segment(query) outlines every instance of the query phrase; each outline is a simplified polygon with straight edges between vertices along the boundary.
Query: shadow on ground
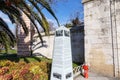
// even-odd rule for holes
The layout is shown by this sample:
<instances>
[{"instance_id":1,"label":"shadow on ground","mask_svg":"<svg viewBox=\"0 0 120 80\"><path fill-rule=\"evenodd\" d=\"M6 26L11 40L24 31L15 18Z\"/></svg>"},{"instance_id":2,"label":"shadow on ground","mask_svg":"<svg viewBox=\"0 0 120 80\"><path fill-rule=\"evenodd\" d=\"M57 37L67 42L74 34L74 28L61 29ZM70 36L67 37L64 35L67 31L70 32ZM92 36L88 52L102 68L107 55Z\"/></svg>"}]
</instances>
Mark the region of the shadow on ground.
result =
<instances>
[{"instance_id":1,"label":"shadow on ground","mask_svg":"<svg viewBox=\"0 0 120 80\"><path fill-rule=\"evenodd\" d=\"M5 55L0 55L0 60L8 60L16 62L19 62L21 60L26 61L24 62L28 63L32 61L36 61L40 62L41 61L41 57L34 56L24 57L20 57L16 55L18 54L3 54Z\"/></svg>"}]
</instances>

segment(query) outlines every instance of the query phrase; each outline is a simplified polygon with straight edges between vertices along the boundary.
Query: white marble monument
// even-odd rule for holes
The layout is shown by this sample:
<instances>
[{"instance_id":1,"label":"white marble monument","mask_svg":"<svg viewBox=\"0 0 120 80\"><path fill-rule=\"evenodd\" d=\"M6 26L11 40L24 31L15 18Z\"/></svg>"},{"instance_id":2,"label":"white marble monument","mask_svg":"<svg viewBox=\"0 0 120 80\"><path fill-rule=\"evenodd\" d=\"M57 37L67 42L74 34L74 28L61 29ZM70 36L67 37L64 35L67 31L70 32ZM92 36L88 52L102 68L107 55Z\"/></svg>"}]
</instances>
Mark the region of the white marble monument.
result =
<instances>
[{"instance_id":1,"label":"white marble monument","mask_svg":"<svg viewBox=\"0 0 120 80\"><path fill-rule=\"evenodd\" d=\"M53 58L52 65L51 76L51 80L73 80L73 76L72 63L71 48L70 33L69 29L66 28L62 26L63 27L61 27L56 30L54 43Z\"/></svg>"}]
</instances>

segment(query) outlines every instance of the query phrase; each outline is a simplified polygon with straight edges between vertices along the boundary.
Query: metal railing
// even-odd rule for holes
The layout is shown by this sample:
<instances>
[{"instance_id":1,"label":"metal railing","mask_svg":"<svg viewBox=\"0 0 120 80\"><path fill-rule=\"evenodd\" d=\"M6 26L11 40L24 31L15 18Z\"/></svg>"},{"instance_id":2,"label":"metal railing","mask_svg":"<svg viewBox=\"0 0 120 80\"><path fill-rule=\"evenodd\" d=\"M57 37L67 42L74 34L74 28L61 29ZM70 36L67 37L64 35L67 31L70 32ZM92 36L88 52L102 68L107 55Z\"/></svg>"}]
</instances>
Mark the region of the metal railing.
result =
<instances>
[{"instance_id":1,"label":"metal railing","mask_svg":"<svg viewBox=\"0 0 120 80\"><path fill-rule=\"evenodd\" d=\"M81 74L81 66L78 66L74 68L73 71L73 77L75 77Z\"/></svg>"}]
</instances>

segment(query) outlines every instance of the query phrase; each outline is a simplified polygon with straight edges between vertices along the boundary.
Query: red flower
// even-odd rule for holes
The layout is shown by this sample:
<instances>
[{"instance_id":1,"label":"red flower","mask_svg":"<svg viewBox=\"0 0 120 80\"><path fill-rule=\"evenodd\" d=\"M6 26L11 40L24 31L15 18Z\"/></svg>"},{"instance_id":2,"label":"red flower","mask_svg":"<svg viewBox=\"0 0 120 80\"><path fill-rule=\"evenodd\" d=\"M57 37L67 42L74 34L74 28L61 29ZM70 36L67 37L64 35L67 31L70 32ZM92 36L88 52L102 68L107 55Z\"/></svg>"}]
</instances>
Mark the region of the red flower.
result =
<instances>
[{"instance_id":1,"label":"red flower","mask_svg":"<svg viewBox=\"0 0 120 80\"><path fill-rule=\"evenodd\" d=\"M3 75L9 71L9 68L7 67L2 67L4 68L0 68L0 75Z\"/></svg>"},{"instance_id":2,"label":"red flower","mask_svg":"<svg viewBox=\"0 0 120 80\"><path fill-rule=\"evenodd\" d=\"M29 70L27 69L22 69L20 73L20 75L23 75L29 72Z\"/></svg>"},{"instance_id":3,"label":"red flower","mask_svg":"<svg viewBox=\"0 0 120 80\"><path fill-rule=\"evenodd\" d=\"M12 80L13 78L12 74L6 74L4 77L5 80Z\"/></svg>"},{"instance_id":4,"label":"red flower","mask_svg":"<svg viewBox=\"0 0 120 80\"><path fill-rule=\"evenodd\" d=\"M35 76L34 74L33 80L39 80L40 78L40 74L36 74Z\"/></svg>"}]
</instances>

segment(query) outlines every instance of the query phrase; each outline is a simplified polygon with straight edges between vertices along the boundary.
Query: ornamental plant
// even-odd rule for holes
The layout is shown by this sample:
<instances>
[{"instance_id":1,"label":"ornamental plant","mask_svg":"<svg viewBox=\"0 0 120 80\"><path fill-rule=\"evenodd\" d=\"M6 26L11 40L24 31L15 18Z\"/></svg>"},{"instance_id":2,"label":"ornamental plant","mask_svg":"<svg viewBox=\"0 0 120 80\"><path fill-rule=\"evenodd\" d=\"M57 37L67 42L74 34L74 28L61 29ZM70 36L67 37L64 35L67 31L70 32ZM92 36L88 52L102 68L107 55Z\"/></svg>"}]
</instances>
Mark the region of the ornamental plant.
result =
<instances>
[{"instance_id":1,"label":"ornamental plant","mask_svg":"<svg viewBox=\"0 0 120 80\"><path fill-rule=\"evenodd\" d=\"M50 74L49 70L50 72L50 67L47 66L51 64L45 61L37 62L33 62L27 63L23 61L16 62L12 62L8 60L1 60L0 63L1 67L0 68L0 80L48 80L49 72Z\"/></svg>"}]
</instances>

